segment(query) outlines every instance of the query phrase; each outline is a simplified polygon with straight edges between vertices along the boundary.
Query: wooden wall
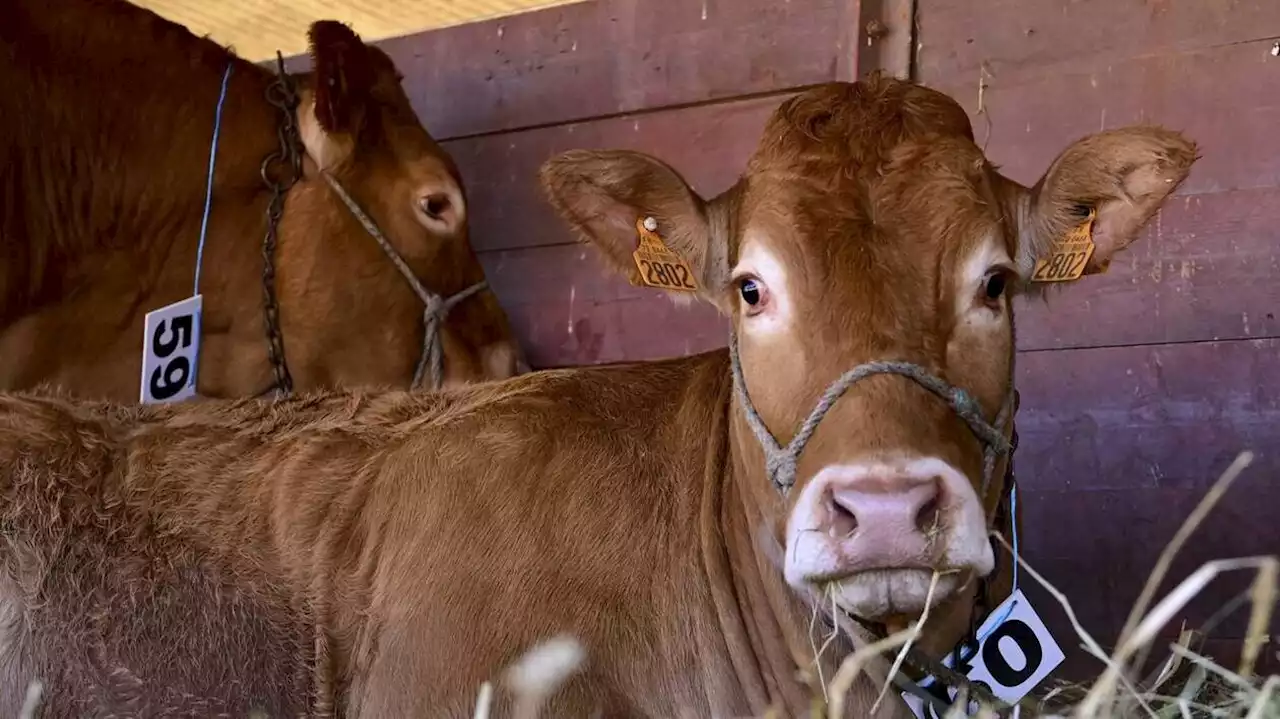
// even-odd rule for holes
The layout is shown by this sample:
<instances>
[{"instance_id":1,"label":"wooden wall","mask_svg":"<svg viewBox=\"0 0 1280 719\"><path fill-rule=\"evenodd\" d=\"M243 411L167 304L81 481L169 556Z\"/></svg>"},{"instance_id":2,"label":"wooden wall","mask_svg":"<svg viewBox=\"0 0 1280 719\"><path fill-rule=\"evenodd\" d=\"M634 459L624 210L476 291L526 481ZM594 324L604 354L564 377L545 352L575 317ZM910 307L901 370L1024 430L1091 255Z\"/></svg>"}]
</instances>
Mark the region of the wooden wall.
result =
<instances>
[{"instance_id":1,"label":"wooden wall","mask_svg":"<svg viewBox=\"0 0 1280 719\"><path fill-rule=\"evenodd\" d=\"M1024 555L1074 600L1080 619L1104 645L1114 638L1158 553L1213 480L1243 448L1259 457L1173 568L1179 580L1206 559L1280 551L1280 485L1275 447L1280 438L1280 92L1280 60L1273 45L1280 34L1280 5L1271 0L1176 2L1164 0L916 0L733 0L591 0L582 4L387 41L425 122L457 159L469 183L474 244L536 367L663 357L723 346L726 327L707 307L682 308L604 272L592 249L575 244L536 191L534 170L550 154L574 147L635 147L668 159L706 194L725 189L740 170L769 111L797 88L883 66L947 91L966 107L989 154L1011 177L1030 184L1066 143L1098 129L1151 120L1185 131L1201 144L1203 159L1131 252L1106 275L1081 282L1048 302L1019 305L1020 448L1016 462L1025 517ZM1082 660L1063 614L1042 591L1031 594L1072 656L1067 675L1084 675L1099 666ZM1225 581L1187 611L1188 623L1200 624L1244 585ZM1221 625L1209 650L1229 660L1244 625L1238 618Z\"/></svg>"},{"instance_id":2,"label":"wooden wall","mask_svg":"<svg viewBox=\"0 0 1280 719\"><path fill-rule=\"evenodd\" d=\"M1173 567L1177 581L1211 558L1280 552L1280 321L1280 96L1272 91L1280 85L1280 4L1272 0L1185 2L1142 0L918 0L916 79L951 94L966 107L991 159L1017 181L1033 182L1064 143L1087 133L1132 123L1157 122L1188 134L1200 144L1202 159L1124 261L1043 305L1019 307L1019 384L1023 403L1017 421L1022 441L1016 466L1023 489L1027 558L1074 599L1082 622L1106 642L1114 637L1162 548L1211 484L1243 448L1259 455ZM1202 623L1239 593L1245 581L1221 581L1186 613L1189 625ZM1216 631L1215 653L1231 659L1247 615L1240 611ZM1066 621L1058 620L1059 636L1070 636Z\"/></svg>"}]
</instances>

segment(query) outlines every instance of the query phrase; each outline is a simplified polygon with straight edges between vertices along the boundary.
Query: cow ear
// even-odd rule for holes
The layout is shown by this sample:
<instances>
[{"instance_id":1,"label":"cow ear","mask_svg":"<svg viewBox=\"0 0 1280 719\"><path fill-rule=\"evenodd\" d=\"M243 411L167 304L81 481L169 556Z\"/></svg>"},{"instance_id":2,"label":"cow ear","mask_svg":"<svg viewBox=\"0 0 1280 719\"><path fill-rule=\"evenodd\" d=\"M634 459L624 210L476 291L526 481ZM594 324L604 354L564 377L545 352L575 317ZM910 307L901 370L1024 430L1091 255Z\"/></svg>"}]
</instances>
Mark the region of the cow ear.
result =
<instances>
[{"instance_id":1,"label":"cow ear","mask_svg":"<svg viewBox=\"0 0 1280 719\"><path fill-rule=\"evenodd\" d=\"M374 65L368 48L351 28L337 21L323 20L312 24L308 33L313 71L313 90L309 101L301 104L299 122L301 135L308 151L322 167L329 167L344 159L354 147L354 139L360 129L375 79Z\"/></svg>"},{"instance_id":2,"label":"cow ear","mask_svg":"<svg viewBox=\"0 0 1280 719\"><path fill-rule=\"evenodd\" d=\"M1116 254L1129 246L1167 198L1187 176L1198 157L1195 143L1176 132L1153 126L1133 126L1090 135L1072 144L1054 160L1047 172L1033 188L1021 192L1018 201L1019 266L1028 280L1037 261L1051 257L1057 244L1074 231L1087 227L1095 249L1083 269L1083 274L1104 273Z\"/></svg>"},{"instance_id":3,"label":"cow ear","mask_svg":"<svg viewBox=\"0 0 1280 719\"><path fill-rule=\"evenodd\" d=\"M655 286L677 302L699 296L725 310L722 297L727 278L727 242L724 232L716 231L708 223L708 204L693 190L675 169L644 153L621 150L602 151L576 150L560 154L541 165L540 182L552 206L583 238L597 246L609 264L633 284ZM695 285L696 292L663 288L661 278L671 266L660 269L658 277L641 277L642 266L633 254L639 249L645 218L650 218L652 234L689 268L693 282L684 281L684 271L675 267L669 279L683 286Z\"/></svg>"}]
</instances>

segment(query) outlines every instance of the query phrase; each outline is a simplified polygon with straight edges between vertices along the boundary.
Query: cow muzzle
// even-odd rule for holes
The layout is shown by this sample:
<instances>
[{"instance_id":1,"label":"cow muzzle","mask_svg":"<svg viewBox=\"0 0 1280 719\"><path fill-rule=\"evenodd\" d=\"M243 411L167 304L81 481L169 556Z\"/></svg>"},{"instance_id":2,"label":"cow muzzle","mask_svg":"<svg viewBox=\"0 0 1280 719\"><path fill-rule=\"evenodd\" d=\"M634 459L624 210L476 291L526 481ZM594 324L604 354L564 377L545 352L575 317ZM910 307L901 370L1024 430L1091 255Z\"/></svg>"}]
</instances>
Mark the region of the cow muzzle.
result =
<instances>
[{"instance_id":1,"label":"cow muzzle","mask_svg":"<svg viewBox=\"0 0 1280 719\"><path fill-rule=\"evenodd\" d=\"M742 369L736 333L731 332L729 346L735 393L747 420L763 451L769 480L785 498L795 484L798 459L823 418L850 387L870 375L889 374L912 380L947 403L984 447L983 474L978 492L963 472L940 459L915 457L894 463L868 463L827 467L814 476L799 496L788 523L785 568L786 579L794 586L835 590L837 602L857 617L872 621L891 614L917 614L923 610L933 572L941 573L934 603L951 595L973 576L986 576L994 565L994 553L986 535L987 523L980 498L988 494L999 457L1012 451L1003 431L1013 413L1013 391L1002 404L994 424L987 420L979 403L962 390L912 362L876 361L860 364L834 380L786 446L781 445L767 428L750 399Z\"/></svg>"},{"instance_id":2,"label":"cow muzzle","mask_svg":"<svg viewBox=\"0 0 1280 719\"><path fill-rule=\"evenodd\" d=\"M936 570L941 574L933 595L933 605L947 598L974 576L985 576L994 566L994 554L987 538L982 506L965 474L939 458L917 458L893 462L872 462L829 466L818 472L800 494L787 522L784 573L789 583L798 587L811 586L834 593L834 600L848 612L871 620L898 614L918 614L925 609L932 574Z\"/></svg>"}]
</instances>

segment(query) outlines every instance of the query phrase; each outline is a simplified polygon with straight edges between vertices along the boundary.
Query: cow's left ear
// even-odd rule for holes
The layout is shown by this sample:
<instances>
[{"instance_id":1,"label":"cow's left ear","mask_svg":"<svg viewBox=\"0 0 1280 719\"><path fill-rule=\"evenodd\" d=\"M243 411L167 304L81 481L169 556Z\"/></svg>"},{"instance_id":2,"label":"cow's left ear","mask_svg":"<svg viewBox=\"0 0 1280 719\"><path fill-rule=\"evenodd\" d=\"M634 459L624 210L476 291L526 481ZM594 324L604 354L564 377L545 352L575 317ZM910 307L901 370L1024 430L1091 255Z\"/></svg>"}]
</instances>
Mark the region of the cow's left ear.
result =
<instances>
[{"instance_id":1,"label":"cow's left ear","mask_svg":"<svg viewBox=\"0 0 1280 719\"><path fill-rule=\"evenodd\" d=\"M1198 158L1195 143L1174 131L1152 126L1134 126L1092 134L1072 144L1057 157L1035 187L1012 193L1012 214L1018 225L1020 274L1029 281L1036 261L1051 257L1057 244L1086 222L1091 211L1095 215L1089 231L1095 249L1083 269L1083 274L1104 273L1116 254L1128 247L1170 194L1181 184Z\"/></svg>"},{"instance_id":2,"label":"cow's left ear","mask_svg":"<svg viewBox=\"0 0 1280 719\"><path fill-rule=\"evenodd\" d=\"M723 290L727 282L727 240L724 233L707 221L711 208L672 166L646 154L627 150L573 150L547 160L538 172L542 187L553 208L585 239L596 246L611 266L635 285L647 285L664 292L676 302L699 296L727 312ZM670 261L651 262L645 259L666 256ZM652 227L643 228L647 219Z\"/></svg>"},{"instance_id":3,"label":"cow's left ear","mask_svg":"<svg viewBox=\"0 0 1280 719\"><path fill-rule=\"evenodd\" d=\"M299 107L299 121L300 133L307 150L322 168L329 168L341 162L354 148L355 138L361 128L376 75L369 49L351 28L337 21L323 20L312 24L308 32L313 72L313 87L309 97L305 93Z\"/></svg>"}]
</instances>

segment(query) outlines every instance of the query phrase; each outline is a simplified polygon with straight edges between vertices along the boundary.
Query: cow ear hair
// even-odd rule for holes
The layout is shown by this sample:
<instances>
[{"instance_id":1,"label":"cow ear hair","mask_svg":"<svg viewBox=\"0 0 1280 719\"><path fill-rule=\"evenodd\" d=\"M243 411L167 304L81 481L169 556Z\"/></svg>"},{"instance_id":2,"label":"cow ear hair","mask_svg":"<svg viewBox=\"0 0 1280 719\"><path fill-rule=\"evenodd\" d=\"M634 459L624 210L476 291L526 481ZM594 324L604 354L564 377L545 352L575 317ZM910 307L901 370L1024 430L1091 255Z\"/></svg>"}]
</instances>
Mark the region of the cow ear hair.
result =
<instances>
[{"instance_id":1,"label":"cow ear hair","mask_svg":"<svg viewBox=\"0 0 1280 719\"><path fill-rule=\"evenodd\" d=\"M368 48L354 31L345 24L330 20L321 20L312 24L309 30L309 42L314 78L314 115L321 129L330 134L356 134L363 118L366 103L375 80L375 72Z\"/></svg>"},{"instance_id":2,"label":"cow ear hair","mask_svg":"<svg viewBox=\"0 0 1280 719\"><path fill-rule=\"evenodd\" d=\"M642 285L640 271L632 257L641 239L637 224L649 216L656 221L656 235L689 266L697 282L697 295L720 307L721 274L710 259L725 256L724 248L713 247L713 243L725 241L708 226L706 203L672 167L646 154L627 150L572 150L545 161L539 171L540 183L550 203L564 220L584 239L599 249L609 265L635 285ZM661 290L676 302L688 301L694 293L677 290Z\"/></svg>"},{"instance_id":3,"label":"cow ear hair","mask_svg":"<svg viewBox=\"0 0 1280 719\"><path fill-rule=\"evenodd\" d=\"M1105 272L1116 254L1127 248L1171 194L1187 176L1198 157L1195 143L1178 133L1161 127L1142 125L1109 130L1084 137L1062 151L1035 186L1018 193L1018 206L1019 265L1027 281L1037 260L1050 257L1057 242L1087 221L1091 211L1094 215L1089 232L1095 248L1083 271L1085 275Z\"/></svg>"}]
</instances>

